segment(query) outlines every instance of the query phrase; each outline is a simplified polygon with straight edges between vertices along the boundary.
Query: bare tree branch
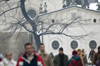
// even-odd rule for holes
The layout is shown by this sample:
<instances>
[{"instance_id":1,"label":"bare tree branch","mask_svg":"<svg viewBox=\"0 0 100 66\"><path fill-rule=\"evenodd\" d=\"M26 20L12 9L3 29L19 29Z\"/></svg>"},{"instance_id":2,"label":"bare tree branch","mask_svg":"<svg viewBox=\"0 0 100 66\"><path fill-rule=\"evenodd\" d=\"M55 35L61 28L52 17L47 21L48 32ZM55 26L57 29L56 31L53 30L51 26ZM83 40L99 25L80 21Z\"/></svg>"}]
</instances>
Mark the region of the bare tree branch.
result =
<instances>
[{"instance_id":1,"label":"bare tree branch","mask_svg":"<svg viewBox=\"0 0 100 66\"><path fill-rule=\"evenodd\" d=\"M54 35L62 35L67 36L73 39L76 38L76 39L80 39L89 35L90 33L89 34L81 35L76 36L67 34L66 33L56 32L57 33L53 32L49 32L45 33L41 33L40 35L49 35L47 34L51 35L49 34Z\"/></svg>"},{"instance_id":2,"label":"bare tree branch","mask_svg":"<svg viewBox=\"0 0 100 66\"><path fill-rule=\"evenodd\" d=\"M12 8L5 11L0 14L1 17L4 13L5 13L15 9L21 7L19 6Z\"/></svg>"},{"instance_id":3,"label":"bare tree branch","mask_svg":"<svg viewBox=\"0 0 100 66\"><path fill-rule=\"evenodd\" d=\"M75 19L76 20L80 17L75 18L72 22L71 21L68 25L67 23L60 32L62 33L65 29L65 28L69 26L73 23L75 23Z\"/></svg>"}]
</instances>

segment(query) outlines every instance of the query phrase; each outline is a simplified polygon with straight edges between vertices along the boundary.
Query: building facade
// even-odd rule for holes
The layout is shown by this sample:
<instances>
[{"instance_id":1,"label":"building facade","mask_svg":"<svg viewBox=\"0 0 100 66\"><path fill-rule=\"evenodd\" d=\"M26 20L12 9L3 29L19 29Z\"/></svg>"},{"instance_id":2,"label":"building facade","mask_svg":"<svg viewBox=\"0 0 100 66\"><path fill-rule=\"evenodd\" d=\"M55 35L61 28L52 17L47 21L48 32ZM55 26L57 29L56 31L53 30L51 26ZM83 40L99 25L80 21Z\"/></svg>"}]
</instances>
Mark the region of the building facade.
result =
<instances>
[{"instance_id":1,"label":"building facade","mask_svg":"<svg viewBox=\"0 0 100 66\"><path fill-rule=\"evenodd\" d=\"M93 48L97 51L97 47L100 46L100 40L99 42L100 33L100 29L99 31L100 25L100 11L95 10L91 10L85 7L78 7L73 1L72 5L68 6L66 6L66 0L58 0L60 1L54 0L25 0L25 8L28 15L31 19L35 21L38 26L37 27L38 31L36 33L40 35L41 33L41 37L40 38L42 43L44 43L46 47L46 52L49 53L53 52L53 53L55 56L58 52L59 47L63 47L64 49L64 53L68 55L70 57L73 50L77 48L85 49L87 56L92 47ZM25 19L26 18L22 19L24 17L20 8L20 6L17 10L16 6L21 5L20 0L16 0L12 1L12 0L7 1L7 4L3 4L4 2L6 0L1 0L0 2L1 9L0 10L0 24L4 24L0 26L1 27L0 30L1 34L0 38L7 35L8 36L1 40L3 40L8 37L13 35L11 30L8 30L7 26L8 28L10 25L15 26L13 29L16 29L16 25L14 24L17 23L21 20L22 24L25 20ZM18 55L22 53L21 52L25 51L24 50L24 43L29 42L33 42L31 43L35 44L34 38L34 35L32 38L32 33L30 36L30 33L26 31L26 30L22 28L20 33L17 33L20 31L20 27L18 24L17 28L19 28L16 32L14 36L8 42L8 43L4 41L1 41L1 46L3 43L7 44L3 46L6 46L8 50L11 50L14 54L15 52L14 56L17 60ZM31 30L31 28L29 24L27 23L26 22L27 28ZM4 15L1 15L3 11L5 11L8 10ZM16 38L19 34L21 36L17 38L19 39L17 41ZM15 7L14 11L13 9L9 10L12 7L12 8ZM92 0L90 3L95 1L96 2L98 1ZM6 29L5 31L2 29ZM2 35L2 34L6 34L6 35ZM18 51L23 50L20 52ZM3 1L2 4L1 1L2 1ZM6 5L9 4L9 6ZM37 47L35 45L33 46ZM22 47L23 45L23 48L20 47ZM18 49L21 48L20 50ZM17 22L16 20L17 18ZM15 53L16 51L17 53ZM17 56L15 55L17 54Z\"/></svg>"},{"instance_id":2,"label":"building facade","mask_svg":"<svg viewBox=\"0 0 100 66\"><path fill-rule=\"evenodd\" d=\"M62 34L61 35L57 34L56 35L51 33L50 35L44 35L43 38L44 39L43 42L46 46L46 50L48 53L53 52L55 54L59 53L58 52L59 47L63 47L64 49L64 53L68 55L69 56L71 56L71 52L75 49L78 48L85 49L86 54L88 55L90 50L92 49L90 48L94 48L95 51L97 51L97 47L100 46L100 42L99 39L100 33L99 35L100 31L99 29L100 25L100 16L99 18L100 12L98 11L88 9L80 8L82 7L80 7L74 6L70 7L62 9L56 11L50 12L46 14L39 15L38 17L38 21L44 21L44 26L42 27L47 28L49 27L46 24L52 25L52 20L56 22L54 22L55 24L60 23L69 24L70 22L74 22L74 21L76 22L66 27L66 30L65 28L64 33L69 34L67 35L72 35L76 36L81 35L79 36L84 35L85 35L87 36L85 36L81 38L66 36ZM58 30L62 28L62 26L54 26L49 30L51 30L52 28L53 32L55 32L60 31ZM89 34L87 35L85 34Z\"/></svg>"}]
</instances>

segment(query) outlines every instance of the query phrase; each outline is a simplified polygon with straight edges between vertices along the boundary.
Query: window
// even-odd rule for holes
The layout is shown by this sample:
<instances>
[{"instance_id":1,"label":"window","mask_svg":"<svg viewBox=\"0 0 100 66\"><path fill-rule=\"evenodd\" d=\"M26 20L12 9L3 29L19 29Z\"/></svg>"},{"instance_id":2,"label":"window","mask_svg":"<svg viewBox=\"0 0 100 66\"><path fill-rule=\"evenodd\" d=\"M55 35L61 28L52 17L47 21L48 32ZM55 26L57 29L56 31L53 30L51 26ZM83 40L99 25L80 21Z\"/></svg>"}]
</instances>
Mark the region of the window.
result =
<instances>
[{"instance_id":1,"label":"window","mask_svg":"<svg viewBox=\"0 0 100 66\"><path fill-rule=\"evenodd\" d=\"M89 45L91 49L93 48L94 50L97 46L97 45L96 41L92 40L93 41L90 41Z\"/></svg>"},{"instance_id":2,"label":"window","mask_svg":"<svg viewBox=\"0 0 100 66\"><path fill-rule=\"evenodd\" d=\"M55 51L56 50L59 48L59 42L55 40L55 41L52 42L52 47Z\"/></svg>"},{"instance_id":3,"label":"window","mask_svg":"<svg viewBox=\"0 0 100 66\"><path fill-rule=\"evenodd\" d=\"M76 18L76 13L71 13L71 20L75 20Z\"/></svg>"},{"instance_id":4,"label":"window","mask_svg":"<svg viewBox=\"0 0 100 66\"><path fill-rule=\"evenodd\" d=\"M28 10L27 14L32 18L36 17L36 11L32 9L31 9L29 10Z\"/></svg>"},{"instance_id":5,"label":"window","mask_svg":"<svg viewBox=\"0 0 100 66\"><path fill-rule=\"evenodd\" d=\"M93 22L96 23L96 19L93 19Z\"/></svg>"},{"instance_id":6,"label":"window","mask_svg":"<svg viewBox=\"0 0 100 66\"><path fill-rule=\"evenodd\" d=\"M72 41L71 43L71 47L72 49L76 49L78 46L78 45L77 41Z\"/></svg>"},{"instance_id":7,"label":"window","mask_svg":"<svg viewBox=\"0 0 100 66\"><path fill-rule=\"evenodd\" d=\"M53 18L52 20L51 20L53 24L55 21Z\"/></svg>"}]
</instances>

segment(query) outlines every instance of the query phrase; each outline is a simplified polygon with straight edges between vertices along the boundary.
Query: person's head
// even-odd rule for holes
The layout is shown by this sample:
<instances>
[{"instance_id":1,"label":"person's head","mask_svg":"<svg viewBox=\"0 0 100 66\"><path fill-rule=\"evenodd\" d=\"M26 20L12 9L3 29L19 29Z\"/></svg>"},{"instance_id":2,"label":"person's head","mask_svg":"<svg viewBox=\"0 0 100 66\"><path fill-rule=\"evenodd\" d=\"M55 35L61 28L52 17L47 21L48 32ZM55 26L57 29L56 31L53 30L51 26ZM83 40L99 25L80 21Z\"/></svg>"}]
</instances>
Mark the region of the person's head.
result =
<instances>
[{"instance_id":1,"label":"person's head","mask_svg":"<svg viewBox=\"0 0 100 66\"><path fill-rule=\"evenodd\" d=\"M25 47L25 50L26 54L31 55L33 51L33 48L31 43L26 43L24 47Z\"/></svg>"},{"instance_id":2,"label":"person's head","mask_svg":"<svg viewBox=\"0 0 100 66\"><path fill-rule=\"evenodd\" d=\"M72 53L72 55L77 55L78 53L75 49Z\"/></svg>"},{"instance_id":3,"label":"person's head","mask_svg":"<svg viewBox=\"0 0 100 66\"><path fill-rule=\"evenodd\" d=\"M84 52L84 49L82 49L82 52Z\"/></svg>"},{"instance_id":4,"label":"person's head","mask_svg":"<svg viewBox=\"0 0 100 66\"><path fill-rule=\"evenodd\" d=\"M52 55L53 55L53 52L49 53Z\"/></svg>"},{"instance_id":5,"label":"person's head","mask_svg":"<svg viewBox=\"0 0 100 66\"><path fill-rule=\"evenodd\" d=\"M40 51L43 52L45 51L45 47L43 43L41 43L39 47Z\"/></svg>"},{"instance_id":6,"label":"person's head","mask_svg":"<svg viewBox=\"0 0 100 66\"><path fill-rule=\"evenodd\" d=\"M93 47L91 50L94 51Z\"/></svg>"},{"instance_id":7,"label":"person's head","mask_svg":"<svg viewBox=\"0 0 100 66\"><path fill-rule=\"evenodd\" d=\"M98 48L98 52L100 53L100 45Z\"/></svg>"},{"instance_id":8,"label":"person's head","mask_svg":"<svg viewBox=\"0 0 100 66\"><path fill-rule=\"evenodd\" d=\"M11 52L7 52L5 55L6 59L8 59L10 62L12 58L12 53Z\"/></svg>"},{"instance_id":9,"label":"person's head","mask_svg":"<svg viewBox=\"0 0 100 66\"><path fill-rule=\"evenodd\" d=\"M63 48L61 46L59 49L59 54L63 54Z\"/></svg>"},{"instance_id":10,"label":"person's head","mask_svg":"<svg viewBox=\"0 0 100 66\"><path fill-rule=\"evenodd\" d=\"M76 49L76 50L78 53L78 55L81 55L82 52L81 49Z\"/></svg>"}]
</instances>

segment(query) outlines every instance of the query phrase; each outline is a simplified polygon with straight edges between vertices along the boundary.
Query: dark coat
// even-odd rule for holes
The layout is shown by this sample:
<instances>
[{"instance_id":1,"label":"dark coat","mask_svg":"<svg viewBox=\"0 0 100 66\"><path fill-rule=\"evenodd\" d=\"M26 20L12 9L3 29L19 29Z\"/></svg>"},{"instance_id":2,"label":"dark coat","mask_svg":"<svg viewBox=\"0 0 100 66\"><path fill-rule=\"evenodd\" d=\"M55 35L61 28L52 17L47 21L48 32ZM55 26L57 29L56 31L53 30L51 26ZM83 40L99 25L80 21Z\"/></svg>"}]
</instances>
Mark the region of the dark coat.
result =
<instances>
[{"instance_id":1,"label":"dark coat","mask_svg":"<svg viewBox=\"0 0 100 66\"><path fill-rule=\"evenodd\" d=\"M20 56L17 62L17 65L15 66L45 66L43 61L41 57L35 53L34 52L34 57L30 62L27 58L26 53L25 53L21 56Z\"/></svg>"},{"instance_id":2,"label":"dark coat","mask_svg":"<svg viewBox=\"0 0 100 66\"><path fill-rule=\"evenodd\" d=\"M55 56L53 61L54 65L55 66L60 66L60 59L59 54ZM64 54L64 66L66 66L68 61L68 56Z\"/></svg>"},{"instance_id":3,"label":"dark coat","mask_svg":"<svg viewBox=\"0 0 100 66\"><path fill-rule=\"evenodd\" d=\"M100 66L100 61L99 59L96 63L96 66Z\"/></svg>"},{"instance_id":4,"label":"dark coat","mask_svg":"<svg viewBox=\"0 0 100 66\"><path fill-rule=\"evenodd\" d=\"M84 65L88 63L87 61L86 54L83 59L83 61Z\"/></svg>"},{"instance_id":5,"label":"dark coat","mask_svg":"<svg viewBox=\"0 0 100 66\"><path fill-rule=\"evenodd\" d=\"M92 64L95 64L95 66L98 59L99 61L99 57L100 53L98 52L94 54Z\"/></svg>"},{"instance_id":6,"label":"dark coat","mask_svg":"<svg viewBox=\"0 0 100 66\"><path fill-rule=\"evenodd\" d=\"M83 66L81 59L78 55L73 56L69 61L68 60L67 66Z\"/></svg>"},{"instance_id":7,"label":"dark coat","mask_svg":"<svg viewBox=\"0 0 100 66\"><path fill-rule=\"evenodd\" d=\"M45 52L43 54L40 50L38 53L42 58L44 62L45 66L54 66L53 63L51 56Z\"/></svg>"},{"instance_id":8,"label":"dark coat","mask_svg":"<svg viewBox=\"0 0 100 66\"><path fill-rule=\"evenodd\" d=\"M89 57L91 62L93 60L93 56L95 53L95 51L90 51L88 59Z\"/></svg>"}]
</instances>

